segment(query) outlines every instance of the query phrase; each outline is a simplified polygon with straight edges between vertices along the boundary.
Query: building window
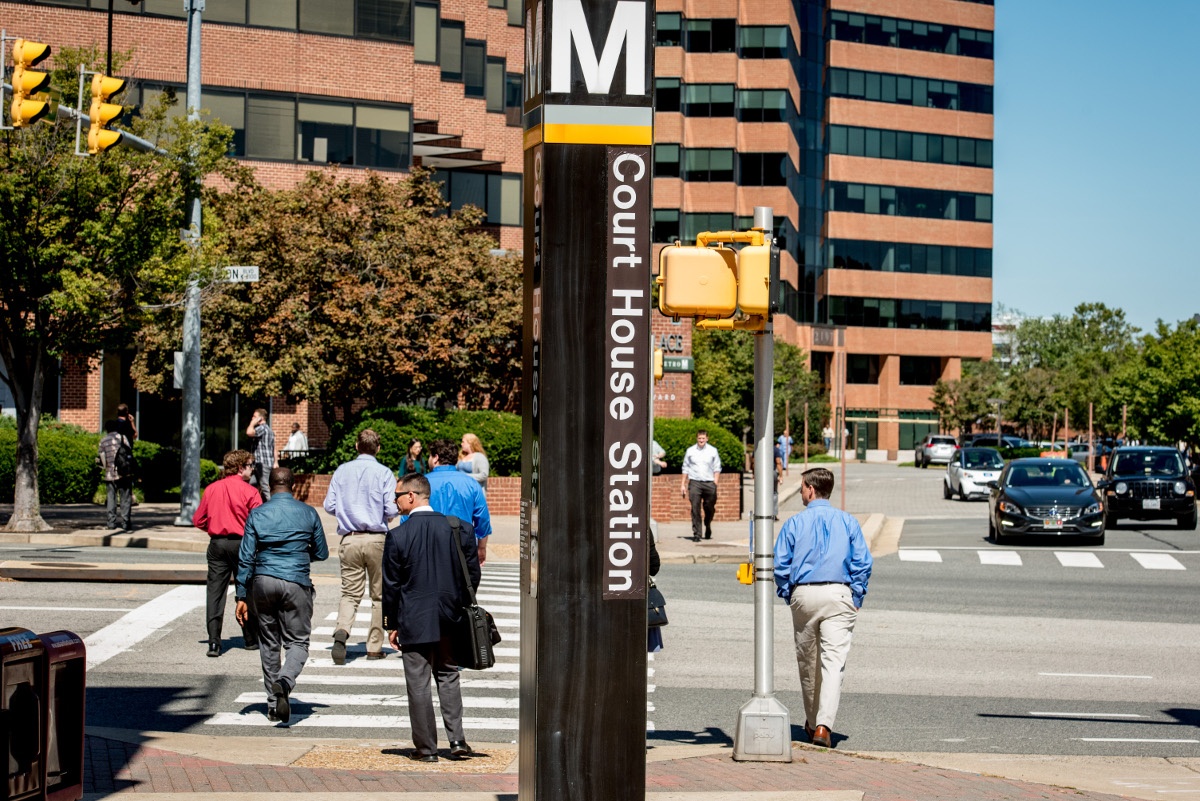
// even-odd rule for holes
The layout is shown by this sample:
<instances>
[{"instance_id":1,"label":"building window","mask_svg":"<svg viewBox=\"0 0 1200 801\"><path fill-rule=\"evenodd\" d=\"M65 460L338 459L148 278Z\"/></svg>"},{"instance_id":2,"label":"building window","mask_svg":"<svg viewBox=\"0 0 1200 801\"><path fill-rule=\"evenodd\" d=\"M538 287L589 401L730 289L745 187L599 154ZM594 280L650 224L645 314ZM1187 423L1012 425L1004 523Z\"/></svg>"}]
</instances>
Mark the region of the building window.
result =
<instances>
[{"instance_id":1,"label":"building window","mask_svg":"<svg viewBox=\"0 0 1200 801\"><path fill-rule=\"evenodd\" d=\"M734 151L730 149L686 149L684 153L682 178L687 181L733 182L733 157Z\"/></svg>"},{"instance_id":2,"label":"building window","mask_svg":"<svg viewBox=\"0 0 1200 801\"><path fill-rule=\"evenodd\" d=\"M682 18L680 13L656 13L655 46L679 46L682 42L682 36L681 32Z\"/></svg>"},{"instance_id":3,"label":"building window","mask_svg":"<svg viewBox=\"0 0 1200 801\"><path fill-rule=\"evenodd\" d=\"M680 214L678 210L668 209L655 209L653 213L652 234L652 241L658 243L672 243L680 239Z\"/></svg>"},{"instance_id":4,"label":"building window","mask_svg":"<svg viewBox=\"0 0 1200 801\"><path fill-rule=\"evenodd\" d=\"M356 142L355 165L386 169L409 169L412 161L411 144L411 112L408 108L382 107L359 105L356 111Z\"/></svg>"},{"instance_id":5,"label":"building window","mask_svg":"<svg viewBox=\"0 0 1200 801\"><path fill-rule=\"evenodd\" d=\"M523 105L523 77L518 73L505 73L505 103L506 125L519 127L522 123Z\"/></svg>"},{"instance_id":6,"label":"building window","mask_svg":"<svg viewBox=\"0 0 1200 801\"><path fill-rule=\"evenodd\" d=\"M710 213L689 213L682 215L682 239L685 244L694 243L698 235L704 232L727 231L732 229L734 220L734 214Z\"/></svg>"},{"instance_id":7,"label":"building window","mask_svg":"<svg viewBox=\"0 0 1200 801\"><path fill-rule=\"evenodd\" d=\"M244 25L246 21L246 0L206 0L203 16L204 22L217 22ZM78 5L87 5L82 2Z\"/></svg>"},{"instance_id":8,"label":"building window","mask_svg":"<svg viewBox=\"0 0 1200 801\"><path fill-rule=\"evenodd\" d=\"M739 153L738 158L738 184L744 186L786 186L790 163L786 153Z\"/></svg>"},{"instance_id":9,"label":"building window","mask_svg":"<svg viewBox=\"0 0 1200 801\"><path fill-rule=\"evenodd\" d=\"M487 223L495 225L520 225L522 212L521 194L522 176L515 174L487 173L455 170L451 171L437 170L432 179L442 184L442 195L450 202L452 210L458 210L470 204L485 212Z\"/></svg>"},{"instance_id":10,"label":"building window","mask_svg":"<svg viewBox=\"0 0 1200 801\"><path fill-rule=\"evenodd\" d=\"M410 0L356 0L357 33L361 36L403 42L413 42L413 8ZM325 0L338 9L342 9L342 4Z\"/></svg>"},{"instance_id":11,"label":"building window","mask_svg":"<svg viewBox=\"0 0 1200 801\"><path fill-rule=\"evenodd\" d=\"M441 80L446 81L462 82L463 78L464 23L455 21L443 20L440 25L439 50L439 61L441 68Z\"/></svg>"},{"instance_id":12,"label":"building window","mask_svg":"<svg viewBox=\"0 0 1200 801\"><path fill-rule=\"evenodd\" d=\"M681 108L681 81L677 78L655 78L655 90L654 107L657 112L678 112Z\"/></svg>"},{"instance_id":13,"label":"building window","mask_svg":"<svg viewBox=\"0 0 1200 801\"><path fill-rule=\"evenodd\" d=\"M682 111L685 116L706 117L734 117L734 84L688 84L683 86L682 95Z\"/></svg>"},{"instance_id":14,"label":"building window","mask_svg":"<svg viewBox=\"0 0 1200 801\"><path fill-rule=\"evenodd\" d=\"M352 105L301 100L298 104L297 116L299 131L299 160L323 164L353 164L354 109Z\"/></svg>"},{"instance_id":15,"label":"building window","mask_svg":"<svg viewBox=\"0 0 1200 801\"><path fill-rule=\"evenodd\" d=\"M414 7L413 39L414 45L414 61L421 63L437 63L438 59L439 20L439 7L435 4L417 3Z\"/></svg>"},{"instance_id":16,"label":"building window","mask_svg":"<svg viewBox=\"0 0 1200 801\"><path fill-rule=\"evenodd\" d=\"M736 112L737 119L742 122L781 122L786 120L789 97L786 90L738 90L736 100L737 107Z\"/></svg>"},{"instance_id":17,"label":"building window","mask_svg":"<svg viewBox=\"0 0 1200 801\"><path fill-rule=\"evenodd\" d=\"M981 222L992 222L991 195L907 187L898 187L828 182L827 211Z\"/></svg>"},{"instance_id":18,"label":"building window","mask_svg":"<svg viewBox=\"0 0 1200 801\"><path fill-rule=\"evenodd\" d=\"M229 155L234 156L241 156L245 154L245 134L246 98L244 94L237 94L201 91L201 106L208 110L212 117L233 129L233 135Z\"/></svg>"},{"instance_id":19,"label":"building window","mask_svg":"<svg viewBox=\"0 0 1200 801\"><path fill-rule=\"evenodd\" d=\"M850 384L868 384L875 385L879 384L880 364L880 359L879 355L855 354L846 354L846 382Z\"/></svg>"},{"instance_id":20,"label":"building window","mask_svg":"<svg viewBox=\"0 0 1200 801\"><path fill-rule=\"evenodd\" d=\"M485 97L486 43L481 41L469 41L464 44L463 59L463 72L464 94L469 97Z\"/></svg>"},{"instance_id":21,"label":"building window","mask_svg":"<svg viewBox=\"0 0 1200 801\"><path fill-rule=\"evenodd\" d=\"M899 385L933 386L940 379L942 370L942 359L938 357L900 356Z\"/></svg>"},{"instance_id":22,"label":"building window","mask_svg":"<svg viewBox=\"0 0 1200 801\"><path fill-rule=\"evenodd\" d=\"M993 114L993 87L989 86L900 75L831 68L828 72L830 97L842 97L888 103L989 114Z\"/></svg>"},{"instance_id":23,"label":"building window","mask_svg":"<svg viewBox=\"0 0 1200 801\"><path fill-rule=\"evenodd\" d=\"M976 332L991 332L991 304L916 300L829 296L818 301L818 318L833 324L850 326Z\"/></svg>"},{"instance_id":24,"label":"building window","mask_svg":"<svg viewBox=\"0 0 1200 801\"><path fill-rule=\"evenodd\" d=\"M508 0L507 7L507 23L511 26L519 26L523 25L524 4L522 0Z\"/></svg>"},{"instance_id":25,"label":"building window","mask_svg":"<svg viewBox=\"0 0 1200 801\"><path fill-rule=\"evenodd\" d=\"M733 53L736 49L736 19L689 19L684 22L684 49L690 53Z\"/></svg>"},{"instance_id":26,"label":"building window","mask_svg":"<svg viewBox=\"0 0 1200 801\"><path fill-rule=\"evenodd\" d=\"M505 63L504 59L487 58L486 85L486 110L490 112L503 113L505 109Z\"/></svg>"},{"instance_id":27,"label":"building window","mask_svg":"<svg viewBox=\"0 0 1200 801\"><path fill-rule=\"evenodd\" d=\"M249 7L249 24L267 27L281 28L293 30L297 29L297 15L296 0L250 0Z\"/></svg>"},{"instance_id":28,"label":"building window","mask_svg":"<svg viewBox=\"0 0 1200 801\"><path fill-rule=\"evenodd\" d=\"M296 139L296 104L293 99L251 95L246 100L246 146L245 155L250 158L294 160Z\"/></svg>"},{"instance_id":29,"label":"building window","mask_svg":"<svg viewBox=\"0 0 1200 801\"><path fill-rule=\"evenodd\" d=\"M959 165L992 168L993 144L991 140L846 126L830 125L828 129L829 152L833 154Z\"/></svg>"},{"instance_id":30,"label":"building window","mask_svg":"<svg viewBox=\"0 0 1200 801\"><path fill-rule=\"evenodd\" d=\"M670 177L680 178L680 153L681 149L679 145L666 143L654 145L654 178Z\"/></svg>"},{"instance_id":31,"label":"building window","mask_svg":"<svg viewBox=\"0 0 1200 801\"><path fill-rule=\"evenodd\" d=\"M738 30L738 54L740 58L749 59L784 58L788 57L790 35L789 30L786 26L740 26Z\"/></svg>"},{"instance_id":32,"label":"building window","mask_svg":"<svg viewBox=\"0 0 1200 801\"><path fill-rule=\"evenodd\" d=\"M306 32L350 36L354 36L354 14L347 14L343 5L332 0L299 0L299 29ZM208 16L207 0L204 13L206 20Z\"/></svg>"},{"instance_id":33,"label":"building window","mask_svg":"<svg viewBox=\"0 0 1200 801\"><path fill-rule=\"evenodd\" d=\"M989 59L993 59L993 32L951 25L876 16L832 10L829 15L828 36L830 40Z\"/></svg>"},{"instance_id":34,"label":"building window","mask_svg":"<svg viewBox=\"0 0 1200 801\"><path fill-rule=\"evenodd\" d=\"M992 278L992 253L991 249L949 246L852 240L829 240L827 263L831 268L927 274L940 274L964 277Z\"/></svg>"}]
</instances>

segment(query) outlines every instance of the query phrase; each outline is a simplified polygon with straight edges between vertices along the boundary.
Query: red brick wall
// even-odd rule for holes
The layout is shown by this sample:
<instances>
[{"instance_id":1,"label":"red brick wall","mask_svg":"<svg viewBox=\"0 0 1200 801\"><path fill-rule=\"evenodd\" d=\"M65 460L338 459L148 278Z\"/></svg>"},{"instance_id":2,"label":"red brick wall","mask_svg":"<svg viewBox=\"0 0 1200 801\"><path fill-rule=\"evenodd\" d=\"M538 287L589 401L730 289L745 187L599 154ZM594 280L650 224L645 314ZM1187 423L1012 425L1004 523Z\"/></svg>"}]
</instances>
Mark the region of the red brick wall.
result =
<instances>
[{"instance_id":1,"label":"red brick wall","mask_svg":"<svg viewBox=\"0 0 1200 801\"><path fill-rule=\"evenodd\" d=\"M61 391L59 417L62 422L80 426L89 431L99 432L101 428L101 388L100 359L85 360L77 357L67 356L62 359Z\"/></svg>"},{"instance_id":2,"label":"red brick wall","mask_svg":"<svg viewBox=\"0 0 1200 801\"><path fill-rule=\"evenodd\" d=\"M663 379L654 385L654 413L655 417L678 418L691 418L692 373L664 373ZM692 356L692 324L690 320L681 320L678 324L654 310L651 315L653 343L655 348L663 348L665 356Z\"/></svg>"}]
</instances>

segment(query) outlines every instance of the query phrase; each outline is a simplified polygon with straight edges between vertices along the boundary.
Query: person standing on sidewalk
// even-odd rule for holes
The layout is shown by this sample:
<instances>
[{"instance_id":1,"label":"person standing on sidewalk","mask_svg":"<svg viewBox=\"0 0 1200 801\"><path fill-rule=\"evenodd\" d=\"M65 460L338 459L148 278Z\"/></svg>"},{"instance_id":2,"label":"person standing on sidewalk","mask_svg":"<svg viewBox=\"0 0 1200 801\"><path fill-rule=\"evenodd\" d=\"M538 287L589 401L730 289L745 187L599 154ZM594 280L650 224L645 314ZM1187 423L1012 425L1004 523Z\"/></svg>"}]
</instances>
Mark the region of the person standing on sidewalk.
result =
<instances>
[{"instance_id":1,"label":"person standing on sidewalk","mask_svg":"<svg viewBox=\"0 0 1200 801\"><path fill-rule=\"evenodd\" d=\"M334 664L345 665L346 647L364 591L369 590L371 601L371 619L367 642L367 659L382 659L384 638L381 609L383 548L389 521L398 514L395 502L396 479L392 471L375 459L380 447L379 434L368 427L359 433L356 443L357 458L338 467L331 479L323 508L336 518L340 537L339 554L342 591L331 654Z\"/></svg>"},{"instance_id":2,"label":"person standing on sidewalk","mask_svg":"<svg viewBox=\"0 0 1200 801\"><path fill-rule=\"evenodd\" d=\"M207 550L207 613L208 657L219 657L221 653L221 638L228 588L238 569L238 555L247 520L251 511L263 503L258 491L249 484L255 468L253 456L245 450L234 450L225 454L223 461L223 477L206 487L192 521L194 526L207 532L210 538ZM258 648L258 630L254 619L242 624L244 646L248 651Z\"/></svg>"},{"instance_id":3,"label":"person standing on sidewalk","mask_svg":"<svg viewBox=\"0 0 1200 801\"><path fill-rule=\"evenodd\" d=\"M481 566L486 560L487 539L492 533L490 515L483 489L476 480L466 473L457 469L458 453L455 444L448 440L440 439L430 443L430 471L427 475L431 487L430 504L434 510L448 516L455 516L465 523L471 523L477 543L478 559Z\"/></svg>"},{"instance_id":4,"label":"person standing on sidewalk","mask_svg":"<svg viewBox=\"0 0 1200 801\"><path fill-rule=\"evenodd\" d=\"M276 466L275 441L273 430L269 424L267 410L260 408L255 410L245 432L253 441L254 475L251 482L259 491L264 502L270 497L268 478L270 470Z\"/></svg>"},{"instance_id":5,"label":"person standing on sidewalk","mask_svg":"<svg viewBox=\"0 0 1200 801\"><path fill-rule=\"evenodd\" d=\"M716 482L722 467L719 453L715 447L708 445L708 435L706 430L702 429L696 433L696 444L689 447L685 453L682 465L682 476L681 495L690 501L693 536L692 541L700 542L702 532L705 539L711 539L711 523L714 516L717 498L717 486ZM701 516L703 506L703 522Z\"/></svg>"},{"instance_id":6,"label":"person standing on sidewalk","mask_svg":"<svg viewBox=\"0 0 1200 801\"><path fill-rule=\"evenodd\" d=\"M858 521L850 514L832 507L828 501L834 486L834 474L826 468L814 468L802 473L801 495L807 509L784 522L774 548L776 593L790 605L800 681L806 718L805 729L813 744L829 748L840 697L841 685L857 615L866 593L873 561Z\"/></svg>"},{"instance_id":7,"label":"person standing on sidewalk","mask_svg":"<svg viewBox=\"0 0 1200 801\"><path fill-rule=\"evenodd\" d=\"M102 469L106 492L107 529L131 531L132 492L134 477L132 449L131 442L120 431L119 420L106 420L105 427L106 435L100 441L96 460Z\"/></svg>"},{"instance_id":8,"label":"person standing on sidewalk","mask_svg":"<svg viewBox=\"0 0 1200 801\"><path fill-rule=\"evenodd\" d=\"M410 472L398 482L397 504L407 520L388 533L384 558L384 624L393 647L402 650L410 720L415 749L410 758L421 762L437 762L437 729L430 685L431 676L436 679L439 703L450 746L450 755L457 759L472 754L463 732L460 675L454 654L456 628L461 624L464 599L470 597L464 584L459 545L466 562L472 586L477 589L481 576L476 539L463 521L457 527L430 505L430 483L427 477Z\"/></svg>"},{"instance_id":9,"label":"person standing on sidewalk","mask_svg":"<svg viewBox=\"0 0 1200 801\"><path fill-rule=\"evenodd\" d=\"M253 510L248 518L239 550L236 617L243 626L255 620L261 640L260 659L267 695L267 720L289 723L291 714L289 698L308 656L315 591L310 578L311 562L327 560L329 553L323 526L315 509L295 499L292 493L293 475L289 467L273 468L268 475L272 494L269 501Z\"/></svg>"}]
</instances>

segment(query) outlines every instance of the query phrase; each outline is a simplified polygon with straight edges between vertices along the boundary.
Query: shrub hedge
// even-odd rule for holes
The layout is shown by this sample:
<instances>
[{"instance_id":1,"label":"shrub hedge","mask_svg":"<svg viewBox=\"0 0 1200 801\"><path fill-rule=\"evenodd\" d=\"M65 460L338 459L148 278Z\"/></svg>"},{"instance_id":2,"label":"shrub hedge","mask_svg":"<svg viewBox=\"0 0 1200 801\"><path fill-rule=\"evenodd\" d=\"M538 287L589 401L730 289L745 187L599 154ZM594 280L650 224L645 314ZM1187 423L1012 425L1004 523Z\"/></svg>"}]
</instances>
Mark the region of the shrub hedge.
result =
<instances>
[{"instance_id":1,"label":"shrub hedge","mask_svg":"<svg viewBox=\"0 0 1200 801\"><path fill-rule=\"evenodd\" d=\"M744 464L743 447L739 439L710 420L698 419L655 418L654 438L666 452L667 472L678 473L687 448L696 443L696 431L707 428L710 445L716 446L721 458L723 472L742 472Z\"/></svg>"}]
</instances>

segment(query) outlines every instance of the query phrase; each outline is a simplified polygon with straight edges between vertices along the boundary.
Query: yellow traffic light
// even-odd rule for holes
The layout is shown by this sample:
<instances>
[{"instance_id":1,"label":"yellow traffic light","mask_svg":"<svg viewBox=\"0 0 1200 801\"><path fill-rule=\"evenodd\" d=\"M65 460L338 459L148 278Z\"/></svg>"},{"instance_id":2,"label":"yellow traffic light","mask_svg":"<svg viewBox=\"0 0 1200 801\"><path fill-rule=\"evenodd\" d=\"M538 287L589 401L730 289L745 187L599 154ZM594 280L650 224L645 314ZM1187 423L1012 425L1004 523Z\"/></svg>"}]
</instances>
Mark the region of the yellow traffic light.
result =
<instances>
[{"instance_id":1,"label":"yellow traffic light","mask_svg":"<svg viewBox=\"0 0 1200 801\"><path fill-rule=\"evenodd\" d=\"M94 154L109 149L122 141L124 135L120 132L106 129L109 124L124 113L124 106L106 102L114 95L120 93L126 86L125 80L96 73L92 80L92 101L89 113L90 125L88 140L88 152Z\"/></svg>"},{"instance_id":2,"label":"yellow traffic light","mask_svg":"<svg viewBox=\"0 0 1200 801\"><path fill-rule=\"evenodd\" d=\"M661 250L659 272L655 282L660 286L659 307L663 314L672 317L724 318L733 315L737 308L738 285L735 251L724 247L696 247L677 244L665 247Z\"/></svg>"},{"instance_id":3,"label":"yellow traffic light","mask_svg":"<svg viewBox=\"0 0 1200 801\"><path fill-rule=\"evenodd\" d=\"M49 45L17 38L14 44L13 51L14 72L12 77L13 97L10 111L13 128L19 128L33 123L45 116L50 110L49 102L28 98L46 90L51 82L48 73L28 69L44 60L51 53Z\"/></svg>"},{"instance_id":4,"label":"yellow traffic light","mask_svg":"<svg viewBox=\"0 0 1200 801\"><path fill-rule=\"evenodd\" d=\"M655 348L653 352L653 378L655 382L662 380L664 373L664 351L660 348Z\"/></svg>"},{"instance_id":5,"label":"yellow traffic light","mask_svg":"<svg viewBox=\"0 0 1200 801\"><path fill-rule=\"evenodd\" d=\"M741 311L750 316L766 316L770 313L771 300L770 296L771 280L771 246L768 244L744 246L738 253L738 305Z\"/></svg>"}]
</instances>

